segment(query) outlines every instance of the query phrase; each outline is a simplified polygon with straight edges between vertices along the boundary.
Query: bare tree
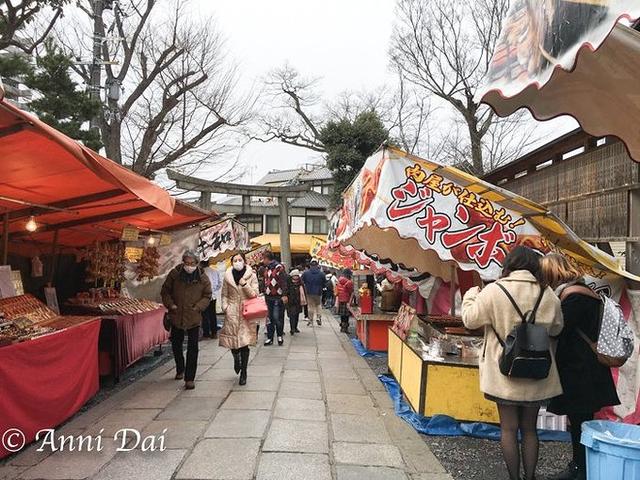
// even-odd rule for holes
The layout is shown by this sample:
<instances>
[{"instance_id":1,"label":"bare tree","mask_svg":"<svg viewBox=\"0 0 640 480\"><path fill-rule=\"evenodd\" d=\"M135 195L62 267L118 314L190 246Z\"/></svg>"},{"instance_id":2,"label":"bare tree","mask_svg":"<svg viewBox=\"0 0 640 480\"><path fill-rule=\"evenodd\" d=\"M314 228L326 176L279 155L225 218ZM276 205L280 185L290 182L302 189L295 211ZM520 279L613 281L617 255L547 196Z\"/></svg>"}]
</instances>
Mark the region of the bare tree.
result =
<instances>
[{"instance_id":1,"label":"bare tree","mask_svg":"<svg viewBox=\"0 0 640 480\"><path fill-rule=\"evenodd\" d=\"M288 65L271 71L265 81L266 97L271 100L276 112L272 114L262 115L261 122L264 128L264 134L255 138L261 141L266 142L277 139L287 144L306 148L318 152L325 152L324 146L320 140L320 132L322 120L310 112L320 104L320 96L315 92L320 79L305 78L295 69Z\"/></svg>"},{"instance_id":2,"label":"bare tree","mask_svg":"<svg viewBox=\"0 0 640 480\"><path fill-rule=\"evenodd\" d=\"M394 29L391 53L392 62L407 81L451 106L463 121L467 135L463 145L448 145L457 151L456 156L464 153L470 161L476 174L482 174L486 169L516 155L529 140L525 138L522 142L510 142L508 150L496 145L487 147L496 137L505 138L511 135L515 136L520 123L512 119L506 122L496 116L489 108L474 101L474 96L488 68L501 27L501 22L508 8L509 0L462 0L454 2L447 0L398 0L398 21Z\"/></svg>"},{"instance_id":3,"label":"bare tree","mask_svg":"<svg viewBox=\"0 0 640 480\"><path fill-rule=\"evenodd\" d=\"M430 157L440 150L440 146L433 145L433 139L430 134L429 121L434 111L430 98L423 96L414 88L408 85L402 74L398 71L398 89L391 106L395 115L395 122L390 127L390 131L396 134L398 141L404 150L413 154L418 154Z\"/></svg>"},{"instance_id":4,"label":"bare tree","mask_svg":"<svg viewBox=\"0 0 640 480\"><path fill-rule=\"evenodd\" d=\"M394 140L410 153L428 153L430 146L424 135L432 111L431 102L400 76L397 91L386 85L371 91L344 91L331 100L323 100L318 92L320 80L316 78L306 78L289 64L270 72L265 82L267 98L275 111L261 118L264 133L256 138L264 142L278 140L284 143L324 153L325 149L320 134L326 122L345 120L353 122L359 114L369 111L375 111L389 131Z\"/></svg>"},{"instance_id":5,"label":"bare tree","mask_svg":"<svg viewBox=\"0 0 640 480\"><path fill-rule=\"evenodd\" d=\"M185 12L186 2L177 0L166 9L155 0L131 0L114 5L111 12L96 17L93 3L86 0L80 5L83 12L92 22L96 20L98 35L104 38L101 52L104 63L106 102L103 113L98 122L107 156L150 178L168 166L192 169L209 164L233 145L230 136L250 118L251 104L249 100L236 101L237 72L226 59L224 42L211 20L197 21L189 18ZM79 64L75 67L88 85L91 80L91 66ZM81 37L73 41L66 39L65 45L81 45Z\"/></svg>"},{"instance_id":6,"label":"bare tree","mask_svg":"<svg viewBox=\"0 0 640 480\"><path fill-rule=\"evenodd\" d=\"M47 37L63 12L63 6L70 0L3 0L0 4L0 51L9 47L14 47L31 54Z\"/></svg>"}]
</instances>

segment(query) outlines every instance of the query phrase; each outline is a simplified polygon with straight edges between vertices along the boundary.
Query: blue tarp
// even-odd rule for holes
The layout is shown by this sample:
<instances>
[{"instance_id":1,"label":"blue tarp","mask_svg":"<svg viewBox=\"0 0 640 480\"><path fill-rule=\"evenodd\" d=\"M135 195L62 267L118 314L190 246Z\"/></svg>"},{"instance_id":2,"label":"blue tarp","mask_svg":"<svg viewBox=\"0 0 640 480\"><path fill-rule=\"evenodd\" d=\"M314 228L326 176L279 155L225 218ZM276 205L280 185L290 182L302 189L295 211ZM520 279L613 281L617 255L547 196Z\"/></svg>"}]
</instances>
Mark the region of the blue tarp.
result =
<instances>
[{"instance_id":1,"label":"blue tarp","mask_svg":"<svg viewBox=\"0 0 640 480\"><path fill-rule=\"evenodd\" d=\"M500 429L496 426L479 422L471 423L459 422L453 418L445 415L435 415L431 417L425 417L414 412L408 403L404 400L399 384L392 377L384 375L377 376L385 387L393 403L396 415L404 420L420 433L437 436L467 436L495 440L500 440ZM571 438L569 432L545 430L538 430L540 441L556 441L569 442Z\"/></svg>"},{"instance_id":2,"label":"blue tarp","mask_svg":"<svg viewBox=\"0 0 640 480\"><path fill-rule=\"evenodd\" d=\"M388 355L382 352L378 352L367 350L359 339L355 338L351 338L351 341L359 355L363 357L384 357Z\"/></svg>"}]
</instances>

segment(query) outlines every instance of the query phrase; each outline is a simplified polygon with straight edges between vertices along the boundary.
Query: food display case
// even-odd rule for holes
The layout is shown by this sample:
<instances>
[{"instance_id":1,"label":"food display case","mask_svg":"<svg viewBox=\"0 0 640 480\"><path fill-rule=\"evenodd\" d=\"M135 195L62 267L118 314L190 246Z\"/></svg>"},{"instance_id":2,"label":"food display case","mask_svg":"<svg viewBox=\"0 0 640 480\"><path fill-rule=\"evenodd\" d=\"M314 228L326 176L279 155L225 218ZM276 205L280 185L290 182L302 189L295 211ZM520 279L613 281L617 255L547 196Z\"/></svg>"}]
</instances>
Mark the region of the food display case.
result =
<instances>
[{"instance_id":1,"label":"food display case","mask_svg":"<svg viewBox=\"0 0 640 480\"><path fill-rule=\"evenodd\" d=\"M482 352L482 332L466 330L460 318L452 315L430 315L418 316L410 307L403 305L393 326L388 330L388 369L398 382L409 403L416 412L426 416L442 414L464 421L498 422L497 410L494 403L485 399L479 388L479 375L478 360Z\"/></svg>"}]
</instances>

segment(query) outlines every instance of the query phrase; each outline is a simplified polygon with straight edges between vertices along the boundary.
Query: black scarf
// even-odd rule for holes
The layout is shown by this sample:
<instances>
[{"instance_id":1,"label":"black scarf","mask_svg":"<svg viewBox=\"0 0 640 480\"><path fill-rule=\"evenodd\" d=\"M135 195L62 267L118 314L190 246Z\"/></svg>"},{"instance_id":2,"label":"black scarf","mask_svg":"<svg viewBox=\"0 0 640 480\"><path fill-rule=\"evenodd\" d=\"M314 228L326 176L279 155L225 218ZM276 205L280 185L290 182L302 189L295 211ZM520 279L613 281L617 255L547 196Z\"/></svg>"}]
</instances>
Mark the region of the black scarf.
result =
<instances>
[{"instance_id":1,"label":"black scarf","mask_svg":"<svg viewBox=\"0 0 640 480\"><path fill-rule=\"evenodd\" d=\"M234 268L232 268L232 274L236 285L239 285L239 283L242 278L246 272L247 267L245 265L242 270L239 271Z\"/></svg>"}]
</instances>

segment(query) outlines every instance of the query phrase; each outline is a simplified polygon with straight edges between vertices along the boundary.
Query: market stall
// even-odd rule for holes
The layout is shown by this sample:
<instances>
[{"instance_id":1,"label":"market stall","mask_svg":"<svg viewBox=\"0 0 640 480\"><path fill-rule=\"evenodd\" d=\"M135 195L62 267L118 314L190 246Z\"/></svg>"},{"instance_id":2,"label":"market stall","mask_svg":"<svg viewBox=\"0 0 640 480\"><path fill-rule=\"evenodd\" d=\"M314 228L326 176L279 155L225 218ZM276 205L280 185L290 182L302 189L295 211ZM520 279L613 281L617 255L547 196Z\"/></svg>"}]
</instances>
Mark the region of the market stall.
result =
<instances>
[{"instance_id":1,"label":"market stall","mask_svg":"<svg viewBox=\"0 0 640 480\"><path fill-rule=\"evenodd\" d=\"M120 297L113 289L108 289L103 295L104 289L92 289L94 298L84 294L69 300L63 307L63 312L96 316L102 319L99 338L99 363L101 376L110 375L117 382L125 370L155 347L159 347L168 341L168 333L163 327L163 320L166 309L160 304L150 300Z\"/></svg>"},{"instance_id":2,"label":"market stall","mask_svg":"<svg viewBox=\"0 0 640 480\"><path fill-rule=\"evenodd\" d=\"M73 415L85 402L96 394L99 388L98 373L98 337L100 326L100 318L93 316L61 316L29 294L0 299L0 383L2 390L0 397L0 433L17 428L23 433L27 441L33 440L37 431L57 425ZM0 459L10 453L4 441L0 446Z\"/></svg>"},{"instance_id":3,"label":"market stall","mask_svg":"<svg viewBox=\"0 0 640 480\"><path fill-rule=\"evenodd\" d=\"M624 278L635 280L639 279L623 270L615 259L578 238L572 231L545 208L458 170L421 159L386 145L368 159L363 169L344 193L344 206L333 221L330 244L337 248L356 250L387 265L396 264L394 274L407 279L417 271L439 279L440 287L426 298L425 312L414 310L410 316L403 310L396 317L394 327L389 335L389 366L415 410L426 414L443 413L469 420L488 421L495 418L495 410L482 400L477 379L477 368L482 332L472 332L464 328L456 308L457 299L472 285L497 279L501 272L501 264L508 251L518 245L530 246L544 253L554 251L561 253L582 270L593 288L607 291L624 306L629 304L624 291ZM636 412L636 399L620 393ZM625 365L619 372L621 376L633 371L635 367ZM448 286L449 294L442 295L443 286ZM442 387L456 384L456 389ZM635 318L627 308L627 315Z\"/></svg>"},{"instance_id":4,"label":"market stall","mask_svg":"<svg viewBox=\"0 0 640 480\"><path fill-rule=\"evenodd\" d=\"M356 297L356 303L349 306L350 312L354 318L356 326L355 331L358 338L366 350L382 352L387 352L388 336L388 328L392 325L398 308L392 306L384 312L383 306L375 302L375 292L368 287L368 280L375 274L392 272L378 265L363 254L353 249L331 248L327 241L319 237L313 237L309 253L312 258L318 260L320 265L340 271L347 269L352 270ZM374 269L366 268L371 265ZM399 281L399 277L393 279Z\"/></svg>"},{"instance_id":5,"label":"market stall","mask_svg":"<svg viewBox=\"0 0 640 480\"><path fill-rule=\"evenodd\" d=\"M142 320L138 329L140 309L136 299L120 299L127 304L108 312L93 308L81 311L81 317L60 315L69 299L84 298L98 306L104 291L117 291L123 280L126 244L134 231L144 245L148 259L137 273L152 276L152 248L172 231L192 225L210 217L209 213L175 200L164 190L142 177L86 148L35 118L0 99L0 149L1 163L0 205L3 209L0 278L0 311L6 315L0 334L0 384L3 388L0 403L0 437L10 428L21 428L29 442L37 428L53 428L71 416L97 391L99 384L99 339L101 328L108 329L107 312L133 316L120 331L118 344L130 347L119 363L128 365L151 341L149 336L160 335L166 341L161 312L157 312L152 321ZM31 296L21 296L18 285L24 287ZM56 271L64 263L64 276ZM0 458L9 451L0 448ZM125 350L113 349L115 356ZM66 294L60 298L57 287ZM117 292L123 298L127 292Z\"/></svg>"}]
</instances>

